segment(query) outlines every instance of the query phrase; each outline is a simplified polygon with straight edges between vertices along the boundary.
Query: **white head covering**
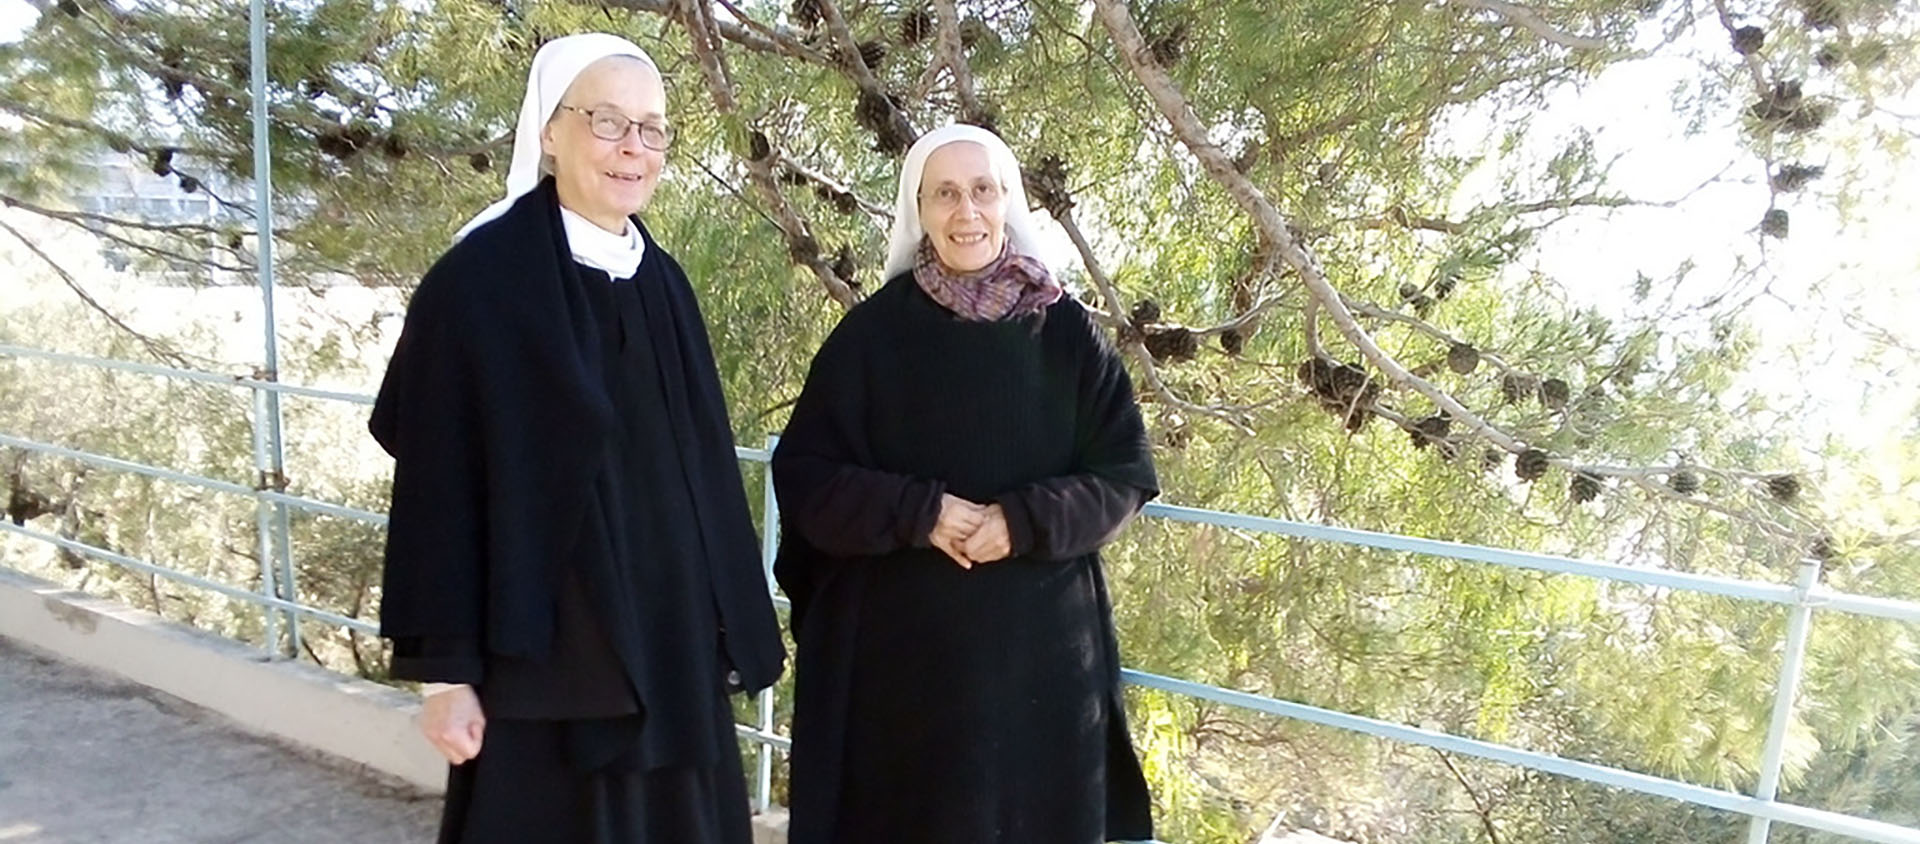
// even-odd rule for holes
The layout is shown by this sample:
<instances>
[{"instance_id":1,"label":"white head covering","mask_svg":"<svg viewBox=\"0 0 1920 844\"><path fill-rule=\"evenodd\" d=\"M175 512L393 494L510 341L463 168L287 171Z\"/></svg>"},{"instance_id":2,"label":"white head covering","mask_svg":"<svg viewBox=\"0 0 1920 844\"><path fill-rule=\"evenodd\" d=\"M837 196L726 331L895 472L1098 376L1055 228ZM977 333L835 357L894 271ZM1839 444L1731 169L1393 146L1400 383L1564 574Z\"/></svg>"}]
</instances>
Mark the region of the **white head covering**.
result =
<instances>
[{"instance_id":1,"label":"white head covering","mask_svg":"<svg viewBox=\"0 0 1920 844\"><path fill-rule=\"evenodd\" d=\"M571 84L592 63L611 56L631 56L658 70L657 65L641 48L624 38L606 33L584 33L555 39L540 47L533 60L516 128L512 160L507 174L505 197L489 206L462 227L453 238L456 242L480 226L504 214L516 200L533 190L540 181L541 146L539 136ZM644 244L630 225L627 235L608 235L629 240L631 244ZM616 278L633 274L630 266L624 274L615 274ZM577 249L575 259L584 259ZM574 227L568 226L570 241Z\"/></svg>"},{"instance_id":2,"label":"white head covering","mask_svg":"<svg viewBox=\"0 0 1920 844\"><path fill-rule=\"evenodd\" d=\"M1005 188L1004 222L1008 247L1012 252L1029 256L1044 263L1038 234L1030 215L1019 164L1010 148L995 134L977 126L954 124L931 131L920 137L908 151L901 173L884 277L889 278L914 268L920 243L925 234L919 215L919 190L926 160L935 150L955 142L974 142L986 148L993 169Z\"/></svg>"}]
</instances>

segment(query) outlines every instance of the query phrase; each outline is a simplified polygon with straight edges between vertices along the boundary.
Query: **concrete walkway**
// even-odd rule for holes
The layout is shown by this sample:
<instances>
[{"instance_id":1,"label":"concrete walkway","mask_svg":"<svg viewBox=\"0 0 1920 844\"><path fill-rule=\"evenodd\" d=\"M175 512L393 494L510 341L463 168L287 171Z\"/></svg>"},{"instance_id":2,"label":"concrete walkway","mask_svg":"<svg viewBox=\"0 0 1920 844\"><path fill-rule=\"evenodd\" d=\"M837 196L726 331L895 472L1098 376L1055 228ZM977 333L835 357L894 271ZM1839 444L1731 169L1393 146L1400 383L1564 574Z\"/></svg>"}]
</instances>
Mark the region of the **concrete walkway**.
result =
<instances>
[{"instance_id":1,"label":"concrete walkway","mask_svg":"<svg viewBox=\"0 0 1920 844\"><path fill-rule=\"evenodd\" d=\"M236 844L240 842L394 844L422 844L433 840L439 801L365 772L238 731L222 717L165 694L63 662L0 637L0 844L94 844L98 842L138 842L142 844Z\"/></svg>"}]
</instances>

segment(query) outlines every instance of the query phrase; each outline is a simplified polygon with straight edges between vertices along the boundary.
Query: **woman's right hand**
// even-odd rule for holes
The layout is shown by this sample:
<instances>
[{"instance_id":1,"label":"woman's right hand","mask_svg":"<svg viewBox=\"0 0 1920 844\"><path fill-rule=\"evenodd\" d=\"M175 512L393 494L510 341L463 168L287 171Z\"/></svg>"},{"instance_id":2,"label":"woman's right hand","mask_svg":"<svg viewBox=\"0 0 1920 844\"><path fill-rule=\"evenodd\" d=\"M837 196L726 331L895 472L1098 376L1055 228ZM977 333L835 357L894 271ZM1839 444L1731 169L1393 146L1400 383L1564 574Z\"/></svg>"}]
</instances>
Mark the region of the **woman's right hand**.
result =
<instances>
[{"instance_id":1,"label":"woman's right hand","mask_svg":"<svg viewBox=\"0 0 1920 844\"><path fill-rule=\"evenodd\" d=\"M427 739L451 764L458 765L475 758L481 750L485 719L477 694L471 685L455 685L424 697L419 723L420 730Z\"/></svg>"},{"instance_id":2,"label":"woman's right hand","mask_svg":"<svg viewBox=\"0 0 1920 844\"><path fill-rule=\"evenodd\" d=\"M929 537L930 545L945 553L964 569L969 569L976 563L964 551L964 544L985 521L987 508L950 494L942 494L940 515Z\"/></svg>"}]
</instances>

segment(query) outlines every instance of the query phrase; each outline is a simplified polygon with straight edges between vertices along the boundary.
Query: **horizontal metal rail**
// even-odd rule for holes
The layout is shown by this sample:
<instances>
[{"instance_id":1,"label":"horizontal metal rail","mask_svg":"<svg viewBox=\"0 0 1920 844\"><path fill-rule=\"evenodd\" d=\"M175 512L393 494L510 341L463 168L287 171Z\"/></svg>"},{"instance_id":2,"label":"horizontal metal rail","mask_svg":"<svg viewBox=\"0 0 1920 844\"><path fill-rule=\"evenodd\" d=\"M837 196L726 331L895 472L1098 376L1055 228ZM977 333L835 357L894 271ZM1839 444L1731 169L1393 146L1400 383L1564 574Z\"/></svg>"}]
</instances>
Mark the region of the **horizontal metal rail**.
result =
<instances>
[{"instance_id":1,"label":"horizontal metal rail","mask_svg":"<svg viewBox=\"0 0 1920 844\"><path fill-rule=\"evenodd\" d=\"M229 494L281 503L294 508L385 527L389 521L384 515L336 504L268 490L258 490L241 484L182 473L167 469L0 434L0 445L49 455L111 469Z\"/></svg>"},{"instance_id":2,"label":"horizontal metal rail","mask_svg":"<svg viewBox=\"0 0 1920 844\"><path fill-rule=\"evenodd\" d=\"M1121 676L1129 684L1258 712L1503 763L1745 815L1888 844L1920 844L1920 830L1746 795L1606 766L1125 668ZM1839 592L1816 586L1803 592L1794 586L1626 565L1167 504L1148 504L1143 516L1201 524L1553 574L1565 574L1786 606L1796 606L1920 624L1920 602ZM380 526L388 521L381 514L1 434L0 445L57 457ZM375 636L376 624L217 582L75 540L1 522L1 530L242 601L276 609ZM304 387L259 379L52 352L0 344L0 354L366 405L374 400L369 395ZM735 725L740 737L784 751L791 750L790 738L754 725ZM739 460L765 464L771 460L770 448L735 447ZM785 596L774 595L776 606L790 608Z\"/></svg>"},{"instance_id":3,"label":"horizontal metal rail","mask_svg":"<svg viewBox=\"0 0 1920 844\"><path fill-rule=\"evenodd\" d=\"M290 395L367 405L373 404L375 397L365 394L301 386L244 376L228 375L195 370L48 351L0 343L0 355L10 356L185 380L224 386L263 390Z\"/></svg>"},{"instance_id":4,"label":"horizontal metal rail","mask_svg":"<svg viewBox=\"0 0 1920 844\"><path fill-rule=\"evenodd\" d=\"M1784 605L1799 604L1799 594L1793 586L1608 563L1364 530L1290 521L1274 518L1156 503L1148 504L1143 514L1175 521L1208 524L1299 538L1489 564L1501 567L1581 576ZM1920 624L1920 602L1850 594L1819 587L1811 593L1811 601L1820 608Z\"/></svg>"},{"instance_id":5,"label":"horizontal metal rail","mask_svg":"<svg viewBox=\"0 0 1920 844\"><path fill-rule=\"evenodd\" d=\"M1124 668L1122 679L1131 684L1254 711L1517 766L1539 770L1589 782L1826 831L1889 844L1920 844L1920 830L1832 812L1776 802L1582 761L1272 698Z\"/></svg>"},{"instance_id":6,"label":"horizontal metal rail","mask_svg":"<svg viewBox=\"0 0 1920 844\"><path fill-rule=\"evenodd\" d=\"M166 567L83 542L15 525L8 521L0 520L0 532L12 533L149 574L161 577L255 605L271 607L370 635L379 635L376 624L221 583L213 580Z\"/></svg>"}]
</instances>

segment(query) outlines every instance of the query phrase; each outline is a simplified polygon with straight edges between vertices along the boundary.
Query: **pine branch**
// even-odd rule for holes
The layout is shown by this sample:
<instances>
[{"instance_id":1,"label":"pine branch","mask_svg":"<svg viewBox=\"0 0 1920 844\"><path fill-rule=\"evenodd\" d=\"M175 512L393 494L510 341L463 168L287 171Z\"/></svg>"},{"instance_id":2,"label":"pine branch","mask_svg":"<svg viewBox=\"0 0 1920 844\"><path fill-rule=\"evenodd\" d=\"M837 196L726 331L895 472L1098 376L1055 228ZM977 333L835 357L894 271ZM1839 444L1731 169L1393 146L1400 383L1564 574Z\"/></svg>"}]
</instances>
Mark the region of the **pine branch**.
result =
<instances>
[{"instance_id":1,"label":"pine branch","mask_svg":"<svg viewBox=\"0 0 1920 844\"><path fill-rule=\"evenodd\" d=\"M131 239L91 224L114 225L186 237L195 234L221 234L211 227L191 224L166 225L124 220L83 212L63 212L38 206L0 193L0 205L12 207L75 226L93 235L148 255L182 263L192 264L223 271L246 274L256 271L252 265L233 265L202 257L187 255Z\"/></svg>"},{"instance_id":2,"label":"pine branch","mask_svg":"<svg viewBox=\"0 0 1920 844\"><path fill-rule=\"evenodd\" d=\"M936 33L935 51L940 61L952 74L954 88L961 105L962 114L971 118L979 118L985 114L978 97L969 64L965 57L959 26L959 17L955 0L933 0L931 5L935 21Z\"/></svg>"},{"instance_id":3,"label":"pine branch","mask_svg":"<svg viewBox=\"0 0 1920 844\"><path fill-rule=\"evenodd\" d=\"M811 48L788 31L758 25L750 26L729 22L715 21L713 25L721 37L755 52L792 57L814 64L831 67L835 64L831 58ZM676 11L679 0L571 0L577 4L606 9L621 9L652 14L678 21L680 13ZM728 5L729 11L742 21L748 19Z\"/></svg>"},{"instance_id":4,"label":"pine branch","mask_svg":"<svg viewBox=\"0 0 1920 844\"><path fill-rule=\"evenodd\" d=\"M1162 402L1188 412L1216 419L1247 435L1255 433L1244 418L1249 409L1218 405L1200 405L1180 397L1161 377L1152 355L1138 336L1138 332L1124 320L1125 308L1111 279L1101 266L1089 243L1075 221L1070 209L1062 209L1055 216L1056 222L1065 230L1080 253L1083 263L1105 302L1110 313L1102 315L1106 323L1115 330L1122 349L1137 361L1148 384Z\"/></svg>"},{"instance_id":5,"label":"pine branch","mask_svg":"<svg viewBox=\"0 0 1920 844\"><path fill-rule=\"evenodd\" d=\"M97 300L63 267L23 233L4 221L0 221L0 227L17 239L54 271L71 291L88 307L101 315L117 328L135 339L150 355L163 362L179 368L190 368L190 364L183 355L163 342L135 330Z\"/></svg>"},{"instance_id":6,"label":"pine branch","mask_svg":"<svg viewBox=\"0 0 1920 844\"><path fill-rule=\"evenodd\" d=\"M1379 345L1359 323L1348 299L1332 284L1317 259L1302 247L1284 218L1264 193L1240 172L1223 149L1211 141L1206 127L1171 77L1157 64L1122 0L1093 0L1095 13L1119 49L1120 56L1169 123L1180 143L1201 163L1202 169L1240 205L1273 251L1299 274L1317 310L1322 308L1343 337L1395 385L1407 388L1433 402L1452 422L1466 428L1469 433L1518 455L1533 447L1472 411L1452 395L1413 373ZM1706 500L1679 495L1642 477L1633 481L1648 490L1751 523L1783 537L1796 534L1755 513L1733 510ZM1549 456L1549 463L1572 471L1599 474L1569 458Z\"/></svg>"},{"instance_id":7,"label":"pine branch","mask_svg":"<svg viewBox=\"0 0 1920 844\"><path fill-rule=\"evenodd\" d=\"M829 295L844 307L850 308L859 301L859 296L844 279L839 278L821 256L819 246L803 217L787 202L774 177L772 167L775 157L771 154L758 158L750 158L745 162L752 181L766 203L786 239L791 257L811 270ZM710 7L705 0L677 0L676 13L678 20L689 32L691 46L717 110L729 120L738 120L738 97L727 73Z\"/></svg>"},{"instance_id":8,"label":"pine branch","mask_svg":"<svg viewBox=\"0 0 1920 844\"><path fill-rule=\"evenodd\" d=\"M1454 4L1493 12L1509 21L1534 33L1546 41L1576 50L1598 51L1608 49L1608 43L1603 39L1574 35L1557 29L1533 9L1503 0L1452 0Z\"/></svg>"},{"instance_id":9,"label":"pine branch","mask_svg":"<svg viewBox=\"0 0 1920 844\"><path fill-rule=\"evenodd\" d=\"M851 185L843 183L836 179L799 161L790 155L783 149L775 149L773 153L779 164L787 169L832 192L851 196L858 207L883 225L890 225L894 216L892 207L862 197L854 192Z\"/></svg>"},{"instance_id":10,"label":"pine branch","mask_svg":"<svg viewBox=\"0 0 1920 844\"><path fill-rule=\"evenodd\" d=\"M1491 808L1475 788L1468 781L1446 752L1436 749L1434 750L1450 773L1466 792L1474 806L1484 831L1490 844L1503 844L1493 819Z\"/></svg>"}]
</instances>

